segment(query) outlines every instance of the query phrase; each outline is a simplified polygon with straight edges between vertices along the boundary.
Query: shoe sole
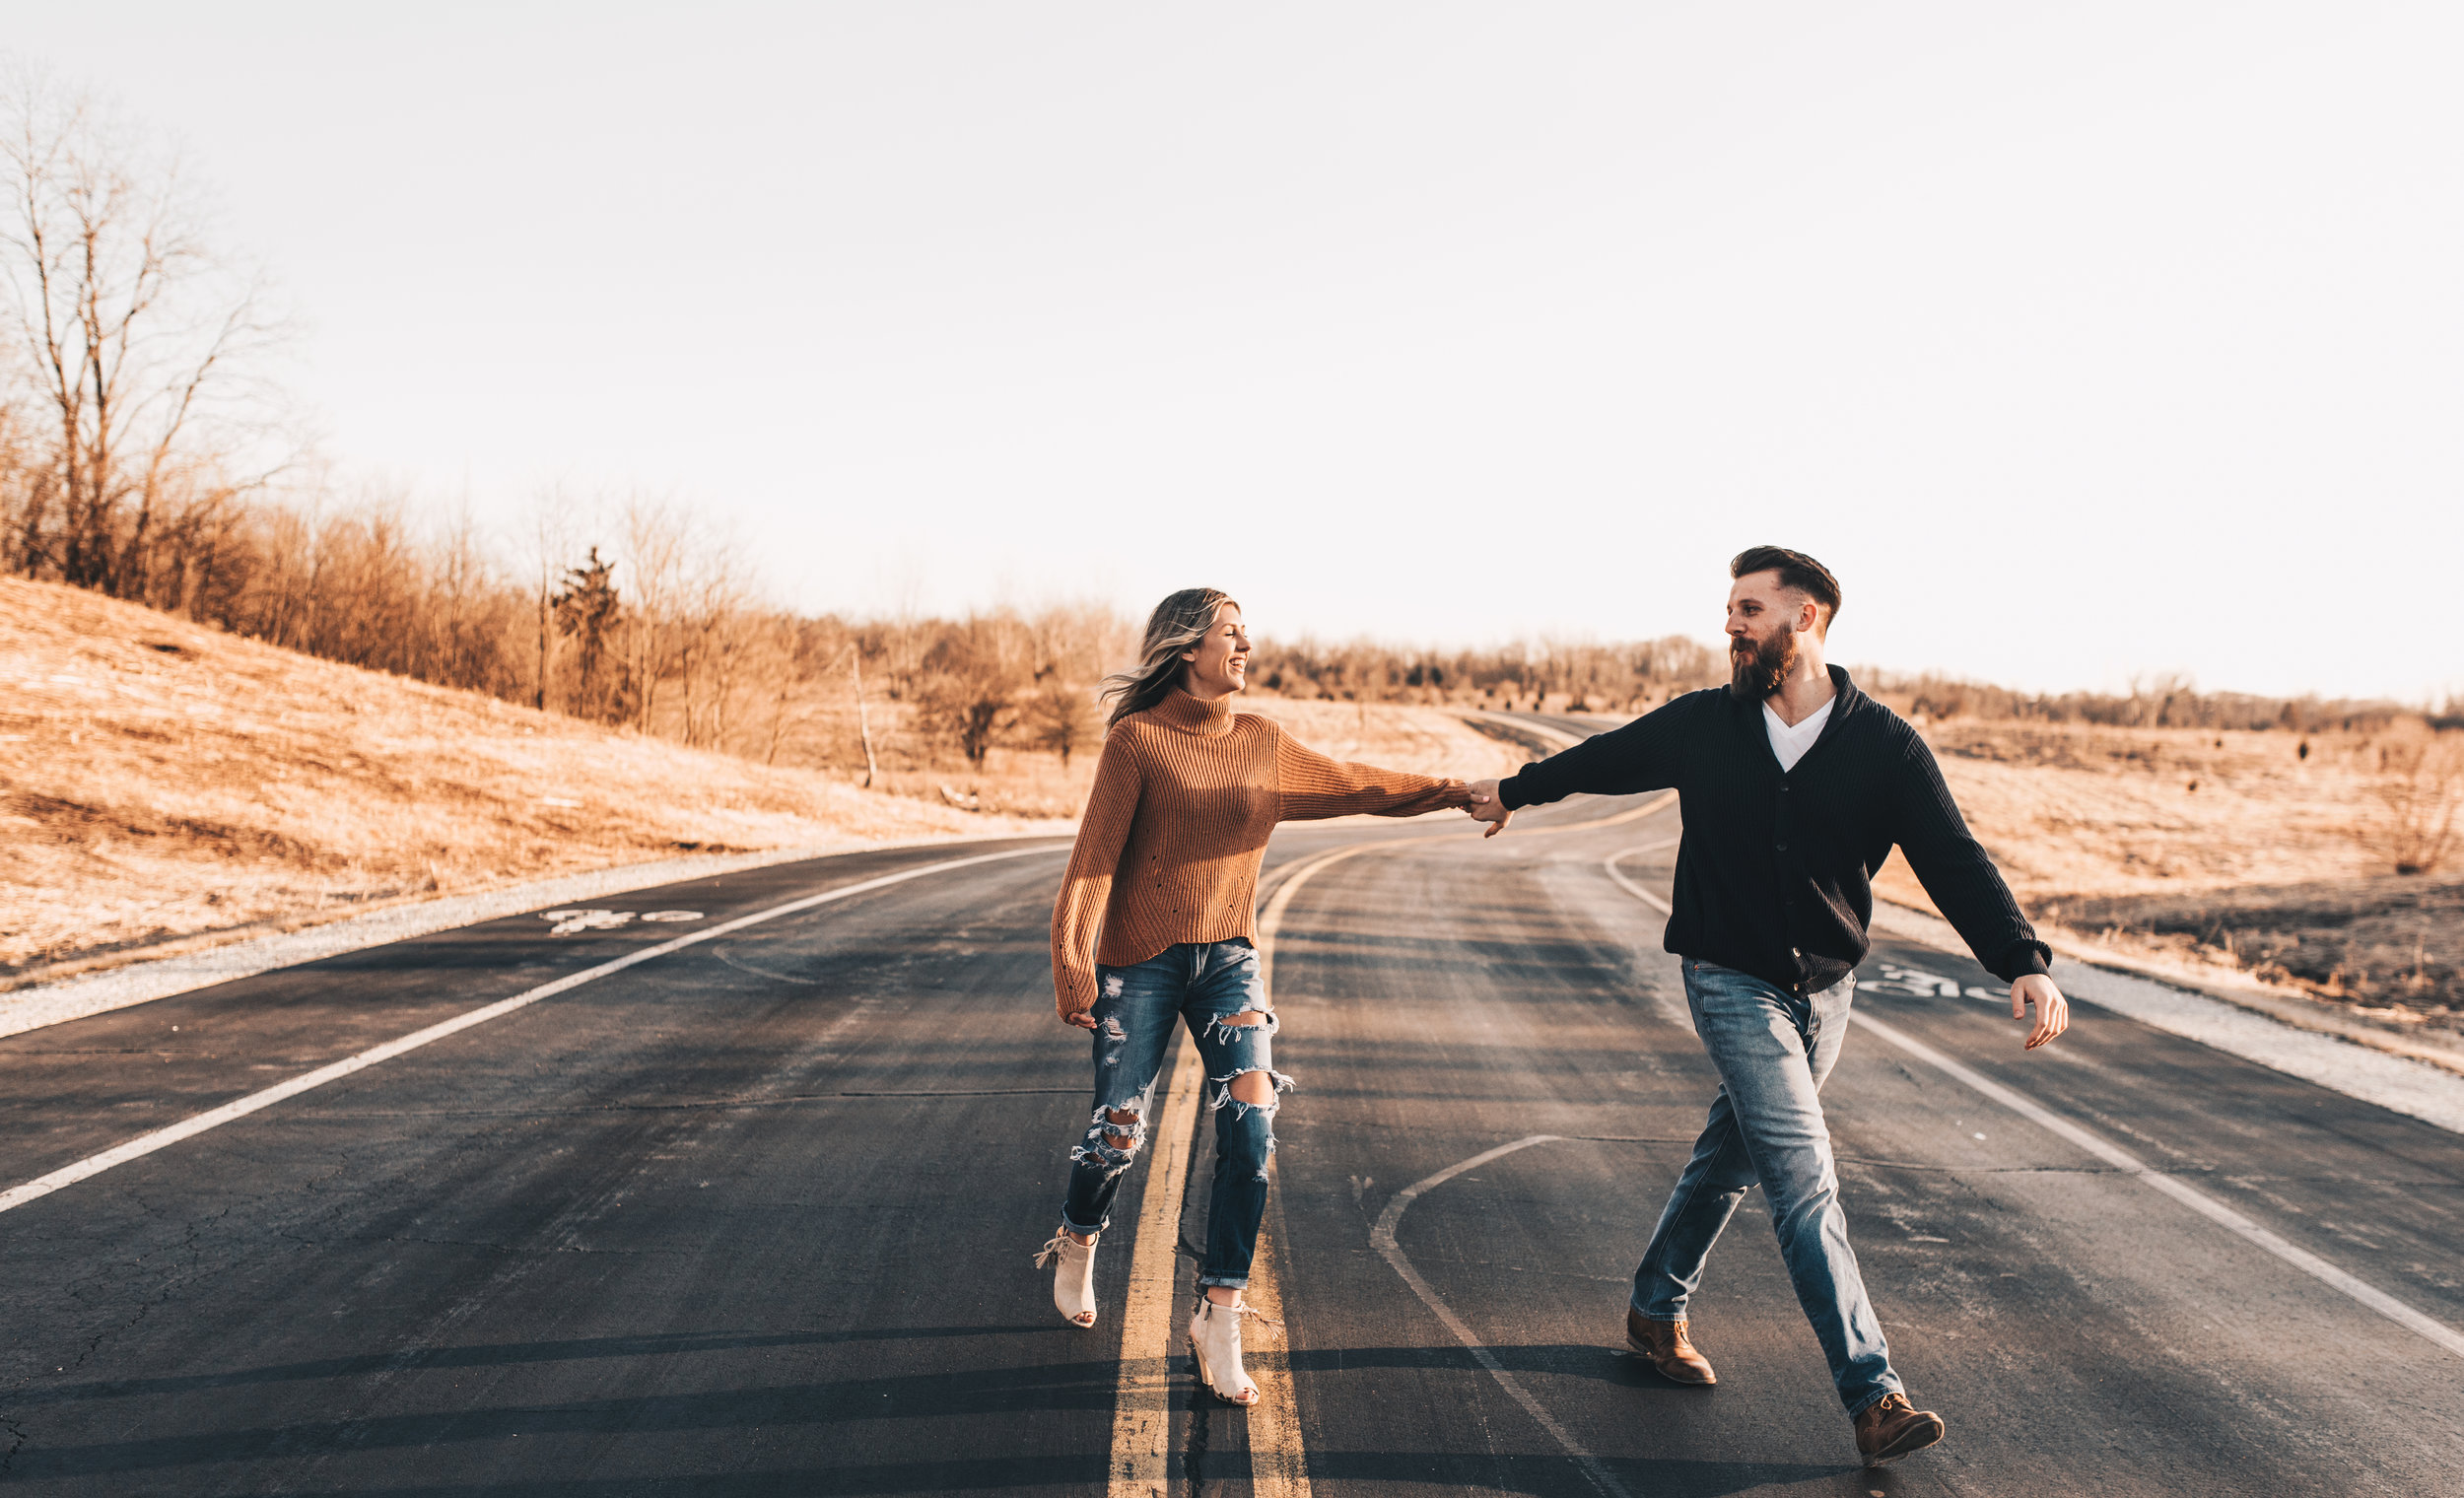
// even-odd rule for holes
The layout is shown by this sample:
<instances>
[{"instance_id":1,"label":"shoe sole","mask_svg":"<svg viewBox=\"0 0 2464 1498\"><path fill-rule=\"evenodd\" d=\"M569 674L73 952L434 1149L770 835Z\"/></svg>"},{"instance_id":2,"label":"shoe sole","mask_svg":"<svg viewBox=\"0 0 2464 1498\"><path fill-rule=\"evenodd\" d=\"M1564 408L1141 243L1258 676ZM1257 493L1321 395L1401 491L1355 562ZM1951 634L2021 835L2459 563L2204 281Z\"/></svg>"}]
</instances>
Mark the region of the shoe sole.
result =
<instances>
[{"instance_id":1,"label":"shoe sole","mask_svg":"<svg viewBox=\"0 0 2464 1498\"><path fill-rule=\"evenodd\" d=\"M1913 1426L1888 1447L1865 1458L1865 1465L1870 1468L1878 1467L1940 1442L1948 1431L1943 1421L1936 1419L1930 1422Z\"/></svg>"},{"instance_id":2,"label":"shoe sole","mask_svg":"<svg viewBox=\"0 0 2464 1498\"><path fill-rule=\"evenodd\" d=\"M1718 1382L1716 1373L1710 1376L1697 1378L1683 1373L1673 1372L1659 1363L1649 1350L1629 1335L1626 1340L1629 1349L1664 1378L1674 1383L1688 1387L1715 1387Z\"/></svg>"}]
</instances>

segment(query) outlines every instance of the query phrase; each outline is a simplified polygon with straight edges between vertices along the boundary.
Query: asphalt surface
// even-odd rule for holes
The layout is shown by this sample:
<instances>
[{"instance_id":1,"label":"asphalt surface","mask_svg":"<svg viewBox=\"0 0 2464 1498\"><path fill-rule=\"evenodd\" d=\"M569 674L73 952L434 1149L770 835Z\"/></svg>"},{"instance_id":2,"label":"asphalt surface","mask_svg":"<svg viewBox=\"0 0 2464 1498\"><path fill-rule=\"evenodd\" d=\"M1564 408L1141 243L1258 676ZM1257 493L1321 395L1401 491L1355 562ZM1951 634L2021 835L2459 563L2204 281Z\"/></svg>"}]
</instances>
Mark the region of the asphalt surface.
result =
<instances>
[{"instance_id":1,"label":"asphalt surface","mask_svg":"<svg viewBox=\"0 0 2464 1498\"><path fill-rule=\"evenodd\" d=\"M1051 1017L1045 930L1062 844L923 877L762 923L615 973L0 1213L7 1333L0 1373L0 1481L36 1493L681 1494L1104 1491L1121 1355L1116 1317L1085 1332L1061 1324L1028 1255L1050 1232L1088 1087L1085 1038ZM1530 814L1485 843L1457 820L1285 829L1269 856L1269 883L1301 855L1369 840L1397 845L1326 867L1295 894L1276 954L1277 1064L1300 1080L1281 1115L1272 1216L1306 1469L1316 1492L2021 1494L2464 1493L2464 1362L1869 1033L1854 1034L1826 1094L1853 1239L1904 1378L1951 1425L1944 1445L1882 1471L1862 1470L1754 1194L1715 1253L1694 1329L1724 1380L1714 1391L1668 1386L1618 1350L1628 1276L1714 1087L1652 913L1601 867L1666 892L1675 813L1585 829L1620 805L1584 801ZM2199 1188L2294 1245L2454 1328L2464 1328L2464 1139L2092 1009L2053 1049L2023 1055L2006 1007L1882 979L1886 966L1987 986L1965 958L1882 942L1858 1007ZM1000 847L969 844L784 865L597 903L616 910L699 912L703 919L556 935L518 917L0 1040L0 1190L383 1041L677 935L816 892ZM1185 1375L1173 1398L1180 1491L1247 1491L1247 1417L1196 1398ZM1372 1245L1372 1226L1401 1199L1393 1246L1486 1350L1485 1367ZM1116 1225L1097 1281L1113 1305L1129 1249ZM1475 1154L1552 1135L1399 1198ZM1204 1191L1192 1192L1183 1238L1201 1238Z\"/></svg>"}]
</instances>

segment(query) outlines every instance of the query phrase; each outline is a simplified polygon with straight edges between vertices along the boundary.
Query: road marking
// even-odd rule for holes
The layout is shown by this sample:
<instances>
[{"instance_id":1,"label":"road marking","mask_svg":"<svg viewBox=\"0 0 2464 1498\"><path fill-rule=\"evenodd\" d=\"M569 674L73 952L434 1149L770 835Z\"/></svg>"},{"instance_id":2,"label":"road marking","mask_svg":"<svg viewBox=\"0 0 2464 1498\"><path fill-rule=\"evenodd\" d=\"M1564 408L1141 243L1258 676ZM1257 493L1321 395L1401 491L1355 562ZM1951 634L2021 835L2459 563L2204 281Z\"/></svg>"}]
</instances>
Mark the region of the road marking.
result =
<instances>
[{"instance_id":1,"label":"road marking","mask_svg":"<svg viewBox=\"0 0 2464 1498\"><path fill-rule=\"evenodd\" d=\"M1253 1498L1311 1498L1313 1490L1306 1468L1305 1447L1297 1414L1290 1324L1285 1314L1280 1285L1285 1239L1278 1197L1270 1231L1262 1232L1245 1300L1256 1306L1263 1316L1283 1323L1280 1351L1251 1356L1248 1370L1262 1396L1247 1416Z\"/></svg>"},{"instance_id":2,"label":"road marking","mask_svg":"<svg viewBox=\"0 0 2464 1498\"><path fill-rule=\"evenodd\" d=\"M1591 830L1632 822L1652 815L1677 801L1679 795L1674 789L1662 793L1643 805L1603 818L1582 822L1530 829L1526 836L1566 833Z\"/></svg>"},{"instance_id":3,"label":"road marking","mask_svg":"<svg viewBox=\"0 0 2464 1498\"><path fill-rule=\"evenodd\" d=\"M1263 981L1272 974L1272 941L1294 894L1323 867L1360 853L1386 849L1405 848L1454 836L1450 833L1392 839L1350 845L1314 856L1289 869L1258 919ZM1568 824L1528 829L1522 836L1527 837L1593 830L1630 822L1655 814L1677 801L1677 791L1666 791L1642 805L1602 818ZM1611 868L1610 876L1650 904L1659 902ZM1673 840L1626 851L1616 858L1673 845Z\"/></svg>"},{"instance_id":4,"label":"road marking","mask_svg":"<svg viewBox=\"0 0 2464 1498\"><path fill-rule=\"evenodd\" d=\"M1295 1381L1291 1366L1292 1329L1282 1311L1275 1254L1264 1235L1252 1266L1252 1294L1264 1313L1284 1321L1284 1357L1268 1360L1251 1374L1260 1391L1260 1402L1249 1411L1248 1430L1253 1492L1260 1498L1310 1498L1305 1442L1297 1410ZM1409 848L1456 834L1452 833L1372 841L1341 847L1304 860L1285 873L1256 921L1262 983L1270 996L1276 938L1294 897L1319 872L1345 859L1378 851ZM1533 829L1532 834L1572 832L1615 825L1652 815L1677 799L1672 790L1643 804L1606 817L1563 826ZM1121 1414L1116 1413L1114 1493L1148 1491L1122 1485L1124 1440ZM1565 1445L1568 1439L1539 1407L1517 1393ZM1125 1409L1130 1351L1124 1345ZM1623 1493L1611 1480L1606 1492ZM1176 1199L1173 1231L1177 1233L1178 1203Z\"/></svg>"},{"instance_id":5,"label":"road marking","mask_svg":"<svg viewBox=\"0 0 2464 1498\"><path fill-rule=\"evenodd\" d=\"M1355 855L1384 848L1401 847L1433 840L1429 838L1412 838L1350 845L1316 856L1298 865L1287 874L1259 918L1257 924L1257 940L1261 961L1261 981L1271 1000L1271 978L1273 966L1275 937L1285 913L1298 890L1323 868Z\"/></svg>"},{"instance_id":6,"label":"road marking","mask_svg":"<svg viewBox=\"0 0 2464 1498\"><path fill-rule=\"evenodd\" d=\"M1066 851L1064 848L1049 847L1009 851L933 863L805 897L672 939L467 1012L233 1101L54 1171L0 1193L0 1213L22 1206L59 1190L381 1062L618 972L742 928L928 874L1019 856Z\"/></svg>"},{"instance_id":7,"label":"road marking","mask_svg":"<svg viewBox=\"0 0 2464 1498\"><path fill-rule=\"evenodd\" d=\"M1603 867L1609 877L1628 893L1665 916L1673 916L1673 910L1669 903L1622 873L1615 865L1624 858L1659 850L1671 845L1666 842L1630 849L1611 855L1604 861Z\"/></svg>"},{"instance_id":8,"label":"road marking","mask_svg":"<svg viewBox=\"0 0 2464 1498\"><path fill-rule=\"evenodd\" d=\"M1186 1180L1204 1069L1193 1040L1184 1027L1159 1122L1148 1131L1154 1146L1131 1252L1129 1280L1124 1314L1119 1379L1110 1450L1109 1498L1167 1498L1172 1464L1169 1452L1171 1360L1177 1306L1177 1253Z\"/></svg>"},{"instance_id":9,"label":"road marking","mask_svg":"<svg viewBox=\"0 0 2464 1498\"><path fill-rule=\"evenodd\" d=\"M2169 1197L2378 1314L2459 1357L2464 1357L2464 1334L2270 1231L2224 1202L2168 1175L2152 1169L2136 1156L2043 1107L2030 1098L1968 1067L1888 1025L1863 1014L1854 1014L1857 1023L1970 1088L2116 1167L2121 1173Z\"/></svg>"},{"instance_id":10,"label":"road marking","mask_svg":"<svg viewBox=\"0 0 2464 1498\"><path fill-rule=\"evenodd\" d=\"M1370 1233L1372 1246L1494 1381L1558 1443L1599 1492L1617 1498L1631 1498L1629 1493L1594 1455L1578 1443L1520 1383L1415 1269L1397 1242L1397 1229L1404 1212L1420 1195L1460 1174L1536 1144L1561 1140L1564 1136L1538 1133L1481 1152L1408 1186L1389 1201Z\"/></svg>"},{"instance_id":11,"label":"road marking","mask_svg":"<svg viewBox=\"0 0 2464 1498\"><path fill-rule=\"evenodd\" d=\"M2117 1168L2118 1172L2178 1202L2264 1251L2458 1357L2464 1357L2464 1334L2269 1230L2219 1199L2171 1176L2153 1169L2135 1155L2055 1113L2020 1092L1989 1078L1883 1022L1860 1012L1851 1014L1854 1022L1970 1088ZM1625 889L1666 915L1670 907L1611 868L1607 871Z\"/></svg>"}]
</instances>

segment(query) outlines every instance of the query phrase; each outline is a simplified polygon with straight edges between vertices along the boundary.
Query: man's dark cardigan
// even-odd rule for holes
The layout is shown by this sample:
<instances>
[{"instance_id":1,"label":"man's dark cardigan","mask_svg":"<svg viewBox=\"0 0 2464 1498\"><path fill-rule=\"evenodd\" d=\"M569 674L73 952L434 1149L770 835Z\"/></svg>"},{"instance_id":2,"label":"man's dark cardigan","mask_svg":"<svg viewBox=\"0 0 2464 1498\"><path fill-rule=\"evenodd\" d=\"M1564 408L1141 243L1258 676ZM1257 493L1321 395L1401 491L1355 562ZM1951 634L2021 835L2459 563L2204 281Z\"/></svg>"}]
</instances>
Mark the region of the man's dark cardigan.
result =
<instances>
[{"instance_id":1,"label":"man's dark cardigan","mask_svg":"<svg viewBox=\"0 0 2464 1498\"><path fill-rule=\"evenodd\" d=\"M1870 951L1871 881L1895 842L1937 906L1986 968L2008 981L2048 970L2049 957L1988 855L1966 829L1927 745L1903 719L1860 692L1837 666L1829 668L1837 696L1822 732L1792 771L1783 773L1769 743L1760 702L1741 700L1725 687L1688 694L1621 727L1527 767L1499 786L1508 809L1552 802L1574 793L1623 795L1675 786L1679 792L1683 828L1665 945L1672 952L1739 970L1800 993L1828 988L1856 967Z\"/></svg>"}]
</instances>

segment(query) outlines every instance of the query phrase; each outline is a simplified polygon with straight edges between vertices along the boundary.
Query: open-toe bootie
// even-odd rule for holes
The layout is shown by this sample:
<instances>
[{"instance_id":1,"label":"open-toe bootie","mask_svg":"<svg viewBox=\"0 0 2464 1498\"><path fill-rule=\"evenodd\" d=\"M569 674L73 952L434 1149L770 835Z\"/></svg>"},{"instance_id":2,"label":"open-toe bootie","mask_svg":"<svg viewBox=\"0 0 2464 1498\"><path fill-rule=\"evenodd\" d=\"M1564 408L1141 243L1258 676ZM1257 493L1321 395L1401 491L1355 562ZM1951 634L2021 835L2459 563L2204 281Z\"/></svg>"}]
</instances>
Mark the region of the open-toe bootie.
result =
<instances>
[{"instance_id":1,"label":"open-toe bootie","mask_svg":"<svg viewBox=\"0 0 2464 1498\"><path fill-rule=\"evenodd\" d=\"M1270 1327L1277 1325L1247 1305L1224 1306L1213 1303L1201 1294L1190 1324L1190 1341L1197 1359L1199 1378L1215 1396L1227 1403L1244 1407L1256 1404L1260 1396L1257 1387L1247 1376L1243 1367L1241 1320L1252 1317Z\"/></svg>"},{"instance_id":2,"label":"open-toe bootie","mask_svg":"<svg viewBox=\"0 0 2464 1498\"><path fill-rule=\"evenodd\" d=\"M1096 1244L1078 1244L1065 1229L1058 1229L1052 1239L1039 1252L1034 1260L1037 1268L1057 1260L1053 1285L1054 1304L1064 1319L1081 1328L1093 1327L1097 1319L1092 1267Z\"/></svg>"}]
</instances>

